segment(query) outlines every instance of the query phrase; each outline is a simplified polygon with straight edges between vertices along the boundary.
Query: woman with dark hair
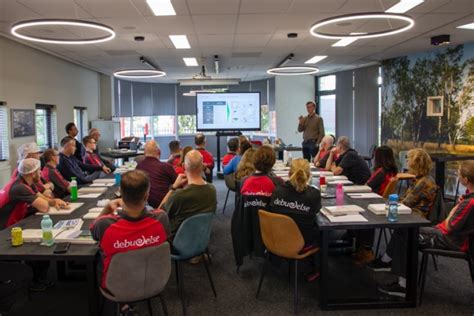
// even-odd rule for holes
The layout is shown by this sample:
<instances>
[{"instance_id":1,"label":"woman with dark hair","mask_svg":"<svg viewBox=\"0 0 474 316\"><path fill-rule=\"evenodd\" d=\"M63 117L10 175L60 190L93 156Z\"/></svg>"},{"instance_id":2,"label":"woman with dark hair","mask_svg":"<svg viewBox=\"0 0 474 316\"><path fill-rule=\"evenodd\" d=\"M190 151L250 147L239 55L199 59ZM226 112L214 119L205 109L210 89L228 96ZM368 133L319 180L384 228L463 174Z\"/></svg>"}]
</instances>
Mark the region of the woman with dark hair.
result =
<instances>
[{"instance_id":1,"label":"woman with dark hair","mask_svg":"<svg viewBox=\"0 0 474 316\"><path fill-rule=\"evenodd\" d=\"M180 159L179 163L174 167L176 173L179 174L184 174L184 163L186 154L190 151L193 150L193 147L189 146L185 146L182 150L181 152Z\"/></svg>"},{"instance_id":2,"label":"woman with dark hair","mask_svg":"<svg viewBox=\"0 0 474 316\"><path fill-rule=\"evenodd\" d=\"M386 187L392 178L395 177L398 172L397 166L395 162L393 150L387 146L383 146L376 148L374 155L374 171L373 173L367 182L367 185L371 187L373 192L383 195Z\"/></svg>"}]
</instances>

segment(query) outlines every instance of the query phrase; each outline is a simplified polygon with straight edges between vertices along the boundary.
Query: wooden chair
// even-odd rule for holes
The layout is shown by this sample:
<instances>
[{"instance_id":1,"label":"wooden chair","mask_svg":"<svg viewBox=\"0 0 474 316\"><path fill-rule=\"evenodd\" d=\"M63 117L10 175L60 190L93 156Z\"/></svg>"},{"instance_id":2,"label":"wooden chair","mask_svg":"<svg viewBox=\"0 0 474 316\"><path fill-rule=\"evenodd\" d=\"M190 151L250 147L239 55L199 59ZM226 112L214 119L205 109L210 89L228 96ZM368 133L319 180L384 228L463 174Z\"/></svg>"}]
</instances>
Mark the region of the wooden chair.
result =
<instances>
[{"instance_id":1,"label":"wooden chair","mask_svg":"<svg viewBox=\"0 0 474 316\"><path fill-rule=\"evenodd\" d=\"M404 180L407 188L409 187L409 181L410 181L416 178L416 176L412 174L403 172L399 173L397 173L396 178L399 180L400 184L398 188L398 195L400 195L401 188L403 183Z\"/></svg>"},{"instance_id":2,"label":"wooden chair","mask_svg":"<svg viewBox=\"0 0 474 316\"><path fill-rule=\"evenodd\" d=\"M286 259L293 260L294 264L294 312L297 313L298 291L298 260L304 259L318 252L319 248L314 247L308 248L304 248L304 239L297 225L290 217L261 210L259 210L259 216L261 233L262 239L266 249L265 260L257 291L256 298L258 298L263 280L266 273L268 263L270 258L270 253Z\"/></svg>"}]
</instances>

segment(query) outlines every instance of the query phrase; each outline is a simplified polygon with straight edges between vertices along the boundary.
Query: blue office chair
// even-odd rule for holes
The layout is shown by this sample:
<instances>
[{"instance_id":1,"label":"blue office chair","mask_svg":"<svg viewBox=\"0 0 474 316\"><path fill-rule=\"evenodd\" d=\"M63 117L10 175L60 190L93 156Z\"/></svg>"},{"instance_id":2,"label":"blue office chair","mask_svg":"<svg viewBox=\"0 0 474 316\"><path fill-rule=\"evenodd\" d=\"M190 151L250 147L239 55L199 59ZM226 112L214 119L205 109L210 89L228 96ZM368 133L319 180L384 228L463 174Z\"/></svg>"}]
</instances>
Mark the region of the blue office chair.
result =
<instances>
[{"instance_id":1,"label":"blue office chair","mask_svg":"<svg viewBox=\"0 0 474 316\"><path fill-rule=\"evenodd\" d=\"M172 259L175 263L177 281L179 294L181 298L183 310L183 315L186 315L186 308L184 291L183 270L181 264L182 261L186 261L197 256L201 256L215 297L217 296L206 258L204 257L204 253L208 254L207 250L210 237L211 227L212 221L214 216L214 212L210 213L207 213L195 215L184 220L179 227L173 240L173 252L171 256Z\"/></svg>"}]
</instances>

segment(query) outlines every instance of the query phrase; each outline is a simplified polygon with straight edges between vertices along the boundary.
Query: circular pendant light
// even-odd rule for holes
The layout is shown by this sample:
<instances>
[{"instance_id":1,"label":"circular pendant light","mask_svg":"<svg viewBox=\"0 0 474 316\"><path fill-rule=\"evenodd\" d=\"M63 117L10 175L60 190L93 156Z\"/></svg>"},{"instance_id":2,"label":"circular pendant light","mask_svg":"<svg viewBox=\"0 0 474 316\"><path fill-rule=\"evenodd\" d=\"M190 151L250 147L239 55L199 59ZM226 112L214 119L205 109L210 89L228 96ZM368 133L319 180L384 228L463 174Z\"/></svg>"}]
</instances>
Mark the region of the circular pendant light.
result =
<instances>
[{"instance_id":1,"label":"circular pendant light","mask_svg":"<svg viewBox=\"0 0 474 316\"><path fill-rule=\"evenodd\" d=\"M319 21L310 28L310 32L312 36L328 39L332 39L355 38L360 39L369 38L373 38L397 34L408 30L414 26L414 20L410 17L408 15L380 12L382 13L366 13L345 15L333 17ZM351 21L364 20L380 20L380 19L406 22L406 25L394 29L390 29L374 32L354 33L346 34L326 33L318 31L321 27L339 23L347 23Z\"/></svg>"},{"instance_id":2,"label":"circular pendant light","mask_svg":"<svg viewBox=\"0 0 474 316\"><path fill-rule=\"evenodd\" d=\"M294 75L309 75L314 74L319 72L319 70L317 67L309 66L280 66L282 67L278 67L272 68L267 70L267 73L273 75L285 75L289 76Z\"/></svg>"},{"instance_id":3,"label":"circular pendant light","mask_svg":"<svg viewBox=\"0 0 474 316\"><path fill-rule=\"evenodd\" d=\"M119 78L134 79L138 79L157 78L162 77L166 75L166 73L162 71L158 70L144 69L135 69L131 70L122 70L114 72L114 76Z\"/></svg>"},{"instance_id":4,"label":"circular pendant light","mask_svg":"<svg viewBox=\"0 0 474 316\"><path fill-rule=\"evenodd\" d=\"M19 22L13 25L10 32L15 36L22 39L36 42L58 44L90 44L99 43L111 40L116 36L115 31L110 27L103 24L92 22L79 20L59 19L42 19L38 20L32 20ZM52 38L26 35L21 33L20 30L31 29L37 27L41 27L43 26L72 26L86 29L99 30L103 31L108 34L101 36L82 39Z\"/></svg>"}]
</instances>

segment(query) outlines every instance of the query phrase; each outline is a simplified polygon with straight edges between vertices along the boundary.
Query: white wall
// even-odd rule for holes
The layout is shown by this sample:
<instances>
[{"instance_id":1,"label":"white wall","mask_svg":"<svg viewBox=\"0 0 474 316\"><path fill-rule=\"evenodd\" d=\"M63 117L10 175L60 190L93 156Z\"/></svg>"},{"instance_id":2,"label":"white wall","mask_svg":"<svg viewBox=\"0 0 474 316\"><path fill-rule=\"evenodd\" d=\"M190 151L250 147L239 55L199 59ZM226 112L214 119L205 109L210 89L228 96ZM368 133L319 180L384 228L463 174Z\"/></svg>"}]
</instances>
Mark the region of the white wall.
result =
<instances>
[{"instance_id":1,"label":"white wall","mask_svg":"<svg viewBox=\"0 0 474 316\"><path fill-rule=\"evenodd\" d=\"M36 103L51 104L56 106L58 141L65 135L64 126L69 122L73 121L73 106L87 107L88 119L93 120L99 117L100 91L100 84L99 73L85 68L5 38L0 37L0 101L6 101L8 108L34 109ZM0 133L8 133L10 142L10 167L15 167L17 157L16 150L23 143L35 141L35 137L11 138L11 126L6 130L1 130Z\"/></svg>"},{"instance_id":2,"label":"white wall","mask_svg":"<svg viewBox=\"0 0 474 316\"><path fill-rule=\"evenodd\" d=\"M298 119L299 115L307 115L305 103L315 98L315 76L306 75L304 76L276 76L275 85L275 103L277 126L277 135L287 144L292 144L296 146L301 146L302 138L302 133L297 133ZM296 156L295 152L292 156Z\"/></svg>"}]
</instances>

